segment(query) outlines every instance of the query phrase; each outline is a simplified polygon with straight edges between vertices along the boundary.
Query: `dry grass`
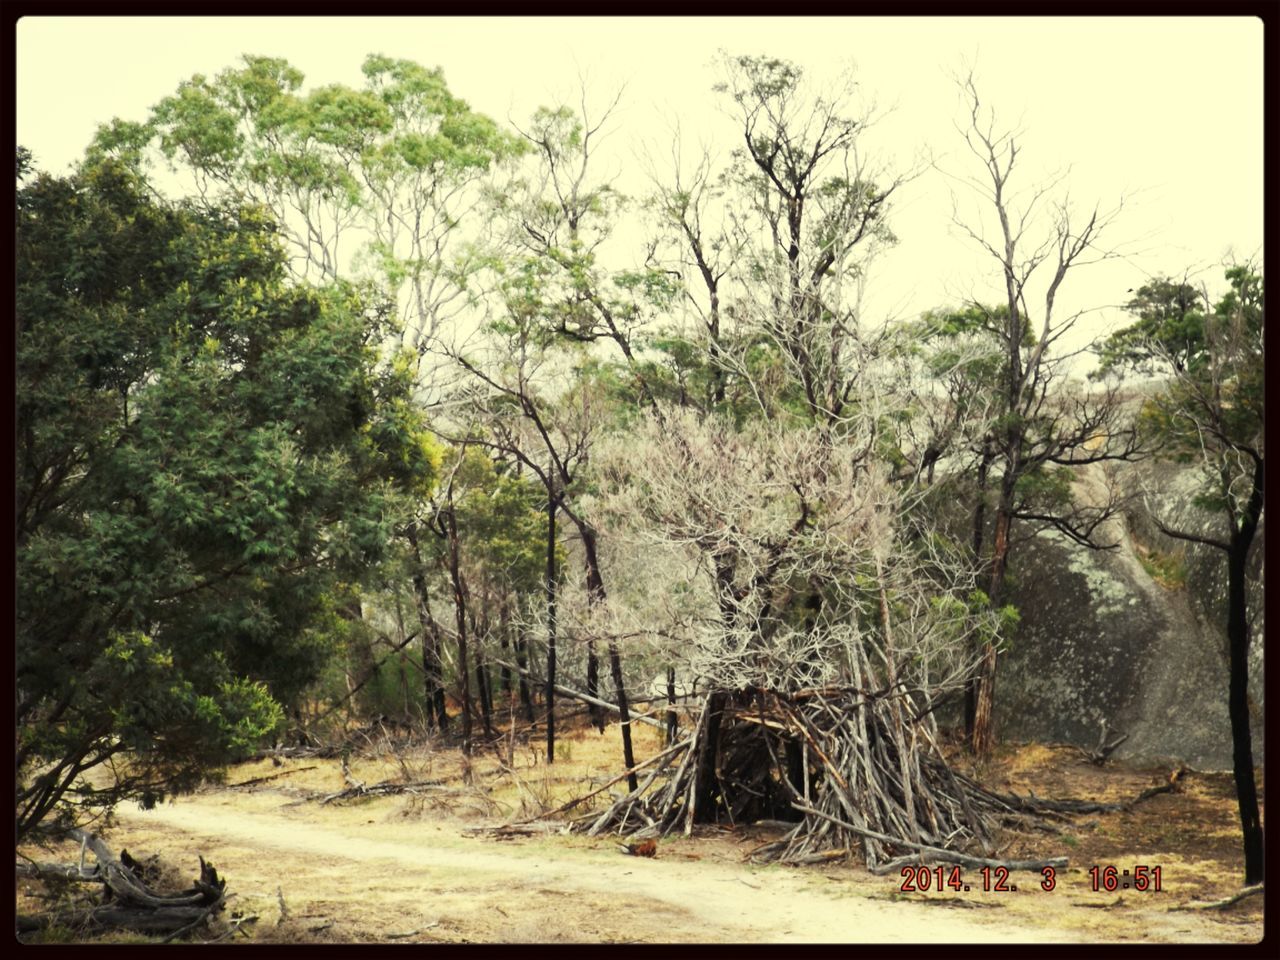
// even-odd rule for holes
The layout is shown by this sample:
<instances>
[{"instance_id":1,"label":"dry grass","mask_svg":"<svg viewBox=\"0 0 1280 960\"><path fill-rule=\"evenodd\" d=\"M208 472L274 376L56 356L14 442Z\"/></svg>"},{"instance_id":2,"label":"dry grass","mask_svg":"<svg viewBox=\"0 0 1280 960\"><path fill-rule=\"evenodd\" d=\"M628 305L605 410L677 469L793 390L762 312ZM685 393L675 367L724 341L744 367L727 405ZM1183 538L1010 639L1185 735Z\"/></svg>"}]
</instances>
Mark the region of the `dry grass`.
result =
<instances>
[{"instance_id":1,"label":"dry grass","mask_svg":"<svg viewBox=\"0 0 1280 960\"><path fill-rule=\"evenodd\" d=\"M349 759L348 775L367 783L441 781L418 794L319 803L318 798L346 788L340 760L264 760L234 768L226 784L162 810L185 814L178 822L124 809L109 842L142 858L156 853L180 886L194 874L197 852L215 861L234 894L228 910L259 918L236 943L721 941L742 938L900 937L905 929L946 940L953 922L959 937L990 928L990 940L1018 939L1033 930L1051 938L1088 940L1245 941L1261 937L1263 899L1254 897L1221 912L1169 912L1179 904L1225 897L1238 889L1242 868L1231 781L1226 774L1189 774L1177 793L1159 795L1129 811L1082 817L1060 825L1060 834L1011 834L1003 839L1005 857L1067 854L1072 860L1052 895L1039 891L1029 874L1017 894L967 894L945 898L994 909L942 910L940 896L900 894L898 877L874 878L854 864L798 870L744 864L747 852L771 837L764 827L712 828L661 840L655 860L619 856L615 838L554 834L497 841L466 829L527 817L584 794L622 771L621 738L616 723L601 734L583 723L564 726L555 765L545 764L543 742L507 739L468 758L437 744L388 739ZM1083 764L1072 747L1033 744L1005 747L985 765L987 782L997 789L1112 801L1132 798L1169 771ZM1090 891L1089 865L1162 865L1164 890L1159 896ZM660 731L642 726L633 731L638 762L662 750ZM39 883L18 882L18 908L24 913L49 904ZM36 858L73 862L79 847L67 845ZM797 920L785 929L766 926L769 910ZM857 923L850 919L868 908L889 912ZM137 943L147 938L115 933L108 940ZM54 931L64 942L82 939L72 931ZM274 778L251 786L234 786L259 777ZM729 915L726 904L753 905ZM632 886L650 875L657 886ZM287 835L290 845L269 845Z\"/></svg>"}]
</instances>

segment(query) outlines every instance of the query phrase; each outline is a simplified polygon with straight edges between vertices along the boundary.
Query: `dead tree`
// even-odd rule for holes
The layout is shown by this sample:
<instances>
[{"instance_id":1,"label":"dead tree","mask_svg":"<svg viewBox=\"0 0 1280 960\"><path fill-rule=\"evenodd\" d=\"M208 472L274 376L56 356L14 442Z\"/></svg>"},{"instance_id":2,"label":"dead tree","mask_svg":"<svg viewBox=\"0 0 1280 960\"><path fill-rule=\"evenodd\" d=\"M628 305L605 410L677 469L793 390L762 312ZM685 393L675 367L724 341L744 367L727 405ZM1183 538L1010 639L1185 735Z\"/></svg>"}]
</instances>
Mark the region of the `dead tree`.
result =
<instances>
[{"instance_id":1,"label":"dead tree","mask_svg":"<svg viewBox=\"0 0 1280 960\"><path fill-rule=\"evenodd\" d=\"M994 610L1004 604L1007 569L1017 521L1051 527L1084 546L1108 546L1093 539L1099 524L1117 511L1115 502L1100 510L1040 511L1020 503L1021 481L1043 469L1136 458L1140 453L1136 433L1123 417L1115 393L1107 389L1069 401L1054 392L1064 375L1060 344L1084 311L1062 315L1060 296L1068 276L1082 267L1116 255L1100 246L1102 235L1120 212L1121 204L1108 211L1096 206L1082 216L1063 199L1050 205L1046 199L1064 177L1049 180L1021 198L1015 193L1013 175L1021 150L1019 131L998 129L993 111L984 105L972 74L958 80L967 113L960 133L982 171L978 175L960 178L980 200L980 211L970 218L955 214L954 223L999 265L1004 297L998 310L988 310L975 300L973 307L988 314L988 327L1004 354L996 385L997 425L984 440L983 466L995 466L993 526L984 589ZM973 752L986 753L994 743L993 709L997 659L996 637L981 641L981 666L971 688L965 724ZM1041 297L1038 319L1033 317L1029 302ZM981 541L981 513L975 519L975 542Z\"/></svg>"}]
</instances>

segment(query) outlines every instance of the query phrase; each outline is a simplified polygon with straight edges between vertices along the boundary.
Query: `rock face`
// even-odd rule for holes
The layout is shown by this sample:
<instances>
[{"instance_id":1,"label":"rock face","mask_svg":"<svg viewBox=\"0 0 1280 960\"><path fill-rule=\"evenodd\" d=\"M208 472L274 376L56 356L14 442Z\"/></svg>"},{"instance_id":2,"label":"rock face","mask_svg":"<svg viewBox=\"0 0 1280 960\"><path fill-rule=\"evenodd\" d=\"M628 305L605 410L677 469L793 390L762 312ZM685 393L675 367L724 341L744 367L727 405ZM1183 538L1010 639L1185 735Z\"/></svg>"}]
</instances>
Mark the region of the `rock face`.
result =
<instances>
[{"instance_id":1,"label":"rock face","mask_svg":"<svg viewBox=\"0 0 1280 960\"><path fill-rule=\"evenodd\" d=\"M1008 598L1018 607L1022 619L997 670L996 727L1001 738L1064 741L1092 748L1097 742L1101 723L1130 737L1113 755L1130 758L1176 758L1205 769L1230 768L1232 743L1227 709L1228 669L1225 634L1226 558L1222 551L1169 538L1157 531L1152 511L1171 527L1193 533L1223 538L1223 519L1192 504L1202 478L1194 468L1149 462L1123 466L1112 481L1124 492L1137 495L1126 515L1111 522L1098 539L1118 544L1112 551L1088 551L1056 533L1043 533L1014 547ZM1250 556L1248 597L1252 634L1249 683L1255 764L1263 759L1263 531L1260 527ZM1104 475L1098 466L1081 469L1074 490L1079 501L1094 502L1105 496Z\"/></svg>"}]
</instances>

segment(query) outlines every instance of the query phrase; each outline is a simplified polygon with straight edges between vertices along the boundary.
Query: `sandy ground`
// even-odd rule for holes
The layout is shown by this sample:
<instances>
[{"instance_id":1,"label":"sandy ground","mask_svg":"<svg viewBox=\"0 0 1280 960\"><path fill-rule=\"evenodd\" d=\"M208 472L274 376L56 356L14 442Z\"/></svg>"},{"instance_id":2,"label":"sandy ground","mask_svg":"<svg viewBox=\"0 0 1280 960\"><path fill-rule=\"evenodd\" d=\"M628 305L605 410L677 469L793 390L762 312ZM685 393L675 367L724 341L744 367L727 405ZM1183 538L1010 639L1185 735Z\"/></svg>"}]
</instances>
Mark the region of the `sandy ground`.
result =
<instances>
[{"instance_id":1,"label":"sandy ground","mask_svg":"<svg viewBox=\"0 0 1280 960\"><path fill-rule=\"evenodd\" d=\"M315 805L281 806L282 797L265 791L251 796L210 793L149 810L121 809L113 843L159 852L172 861L191 863L198 852L215 861L238 895L232 908L259 915L262 929L278 921L282 895L292 924L337 939L496 942L751 942L1004 943L1153 941L1172 942L1237 942L1259 938L1262 925L1169 909L1177 903L1170 896L1092 894L1083 867L1068 871L1051 893L1038 889L1039 875L1016 874L1017 893L901 894L899 877L878 878L854 867L796 869L742 864L735 839L725 836L665 841L654 859L624 856L612 839L560 836L502 841L463 832L474 823L446 818L406 819L393 803L375 800L317 820Z\"/></svg>"},{"instance_id":2,"label":"sandy ground","mask_svg":"<svg viewBox=\"0 0 1280 960\"><path fill-rule=\"evenodd\" d=\"M322 942L979 943L1255 943L1264 934L1261 896L1222 911L1184 910L1188 903L1225 897L1238 889L1240 866L1230 781L1224 775L1190 775L1179 789L1126 812L1081 819L1052 834L1010 836L1005 856L1071 856L1052 891L1041 890L1039 873L1014 873L1015 892L983 892L977 871L965 871L970 892L902 892L902 876L877 877L850 863L798 868L749 863L747 854L779 833L769 826L709 827L660 841L655 859L623 855L614 836L588 837L549 823L545 834L501 839L484 829L581 795L617 771L617 733L577 732L553 768L537 761L537 748L463 763L457 751L385 744L371 756L352 757L350 775L367 783L396 779L436 783L424 793L320 803L346 783L338 760L264 760L232 769L227 782L146 811L125 803L104 835L111 847L141 857L157 854L185 886L196 873L198 854L213 862L228 881L229 913L258 917L235 942ZM1068 749L1029 745L1010 749L982 773L995 785L1043 796L1131 797L1168 772L1082 766ZM1092 892L1088 870L1092 864L1161 866L1162 893ZM74 862L79 850L68 846L38 858ZM654 733L636 742L642 755L660 748ZM37 906L29 896L19 885L20 912Z\"/></svg>"}]
</instances>

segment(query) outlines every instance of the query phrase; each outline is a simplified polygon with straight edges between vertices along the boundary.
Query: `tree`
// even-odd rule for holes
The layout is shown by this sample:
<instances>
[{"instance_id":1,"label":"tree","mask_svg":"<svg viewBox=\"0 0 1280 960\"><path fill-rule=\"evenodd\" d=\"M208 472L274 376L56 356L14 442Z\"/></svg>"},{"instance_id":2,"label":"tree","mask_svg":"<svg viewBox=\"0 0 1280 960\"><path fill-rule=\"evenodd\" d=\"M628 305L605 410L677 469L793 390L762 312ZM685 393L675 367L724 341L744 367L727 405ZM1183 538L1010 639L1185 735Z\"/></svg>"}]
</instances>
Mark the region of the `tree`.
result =
<instances>
[{"instance_id":1,"label":"tree","mask_svg":"<svg viewBox=\"0 0 1280 960\"><path fill-rule=\"evenodd\" d=\"M258 207L179 207L155 201L147 184L126 164L102 159L67 179L37 176L18 191L16 497L17 565L17 831L25 837L52 816L70 820L77 806L100 808L130 797L150 803L254 748L316 677L333 644L327 621L341 600L341 584L358 582L377 566L401 508L401 490L430 482L437 456L408 400L413 383L407 367L379 363L376 345L388 327L387 307L348 285L319 289L288 287L272 222ZM107 764L115 775L107 786L93 786L83 774Z\"/></svg>"},{"instance_id":2,"label":"tree","mask_svg":"<svg viewBox=\"0 0 1280 960\"><path fill-rule=\"evenodd\" d=\"M1154 375L1161 366L1171 367L1176 374L1181 374L1193 365L1204 362L1207 356L1204 338L1205 315L1208 311L1203 293L1187 280L1157 277L1138 288L1126 306L1128 312L1139 318L1138 322L1111 336L1102 345L1099 368L1094 376L1099 378L1114 370L1129 368L1147 375Z\"/></svg>"},{"instance_id":3,"label":"tree","mask_svg":"<svg viewBox=\"0 0 1280 960\"><path fill-rule=\"evenodd\" d=\"M174 94L158 102L145 126L116 121L100 129L94 148L138 158L153 139L169 162L179 161L190 172L201 195L244 196L271 208L289 244L296 274L331 279L351 273L345 238L353 234L360 244L358 263L400 297L406 343L415 347L467 304L467 279L477 266L463 242L462 222L479 197L478 185L503 161L520 153L521 143L449 91L441 70L381 55L369 55L361 66L366 82L361 90L336 83L301 93L304 75L281 58L250 56L211 79L199 74L181 83Z\"/></svg>"},{"instance_id":4,"label":"tree","mask_svg":"<svg viewBox=\"0 0 1280 960\"><path fill-rule=\"evenodd\" d=\"M195 74L155 106L145 124L116 120L101 127L90 150L94 155L119 157L141 170L153 144L168 161L189 173L202 199L249 199L270 209L290 251L289 267L297 278L373 277L388 297L397 297L402 324L385 332L416 351L415 372L424 393L434 382L422 365L427 339L470 304L468 281L479 266L466 241L465 218L481 194L478 186L505 160L520 153L521 143L451 92L440 69L380 55L368 55L361 68L366 82L359 89L337 83L303 92L304 74L282 58L249 55L212 78ZM439 626L431 616L425 576L415 576L427 697L437 726L446 727ZM354 663L372 663L373 656L363 627L353 623L349 632ZM421 554L420 527L410 523L403 530L410 554ZM358 599L346 609L354 616L361 611Z\"/></svg>"},{"instance_id":5,"label":"tree","mask_svg":"<svg viewBox=\"0 0 1280 960\"><path fill-rule=\"evenodd\" d=\"M490 323L485 341L468 349L440 340L438 348L455 363L465 377L455 396L478 421L478 426L465 425L457 436L448 437L453 443L489 447L496 455L516 460L542 486L545 515L545 569L543 588L545 594L547 745L547 762L553 762L555 737L554 708L558 658L557 635L557 605L562 560L556 525L585 468L593 429L589 405L556 398L559 363L564 361L559 334L545 323L554 303L544 297L546 263L528 258L510 273L502 272L496 290L498 316ZM593 641L588 637L588 695L597 694L598 666ZM589 576L594 603L604 582ZM597 555L588 552L587 563L598 563ZM596 722L603 728L602 715Z\"/></svg>"},{"instance_id":6,"label":"tree","mask_svg":"<svg viewBox=\"0 0 1280 960\"><path fill-rule=\"evenodd\" d=\"M781 60L725 57L726 83L747 146L734 154L735 270L709 256L704 233L708 172L697 173L693 188L660 192L657 208L694 269L689 286L718 306L722 279L738 335L728 344L706 319L711 365L731 374L720 382L725 400L740 389L754 408L721 407L714 378L708 403L680 392L673 407L652 389L642 415L598 447L593 455L613 520L637 544L654 545L689 600L660 631L675 635L685 667L708 684L701 715L671 752L686 751L669 783L646 799L635 786L591 827L625 829L639 811L647 835L718 818L806 816L774 849L798 858L833 842L829 831L882 823L860 840L874 869L888 834L912 843L941 841L941 823L956 814L955 835L984 836L975 806L933 778L934 705L971 675L975 661L963 640L997 633L1000 614L972 601L977 569L963 549L938 534L923 506L923 470L899 473L900 453L925 406L900 375L894 332L876 330L862 318L857 287L877 246L893 241L884 216L897 179L878 187L856 148L864 120L849 119L843 96L807 95L799 69Z\"/></svg>"},{"instance_id":7,"label":"tree","mask_svg":"<svg viewBox=\"0 0 1280 960\"><path fill-rule=\"evenodd\" d=\"M1207 292L1195 290L1186 283L1160 277L1140 289L1128 308L1140 320L1112 336L1101 346L1103 368L1163 373L1166 378L1161 391L1144 405L1140 419L1164 457L1199 465L1205 480L1196 504L1216 514L1220 532L1204 534L1180 529L1155 515L1156 526L1169 537L1218 549L1226 555L1228 582L1225 624L1229 661L1228 707L1233 738L1233 767L1244 846L1246 885L1264 881L1264 843L1256 790L1248 707L1248 652L1250 635L1246 588L1246 568L1264 510L1264 285L1262 275L1248 263L1232 265L1225 271L1229 290L1211 309Z\"/></svg>"},{"instance_id":8,"label":"tree","mask_svg":"<svg viewBox=\"0 0 1280 960\"><path fill-rule=\"evenodd\" d=\"M473 631L478 638L491 638L495 632L504 655L514 645L517 665L523 670L528 659L524 612L528 598L536 596L541 588L543 533L540 490L536 482L518 471L519 462L493 460L477 446L467 448L464 481L469 489L458 503L457 512L467 576L480 600L472 605ZM521 705L529 722L534 722L527 678L522 673L517 679ZM504 666L501 673L501 691L509 694L512 682L511 671ZM482 682L482 697L488 687ZM477 670L487 676L487 668Z\"/></svg>"},{"instance_id":9,"label":"tree","mask_svg":"<svg viewBox=\"0 0 1280 960\"><path fill-rule=\"evenodd\" d=\"M1073 397L1053 388L1062 382L1070 354L1059 354L1054 347L1074 326L1081 313L1063 316L1056 309L1064 282L1073 271L1112 255L1100 247L1101 236L1121 208L1105 211L1096 205L1082 218L1064 198L1044 210L1044 200L1062 179L1057 177L1023 194L1015 190L1014 170L1020 154L1019 132L998 129L993 109L985 108L971 74L958 82L966 109L966 125L960 129L967 148L982 168L982 173L966 180L981 201L983 211L970 221L956 215L955 224L999 265L1005 298L996 310L975 303L983 327L999 340L1003 366L995 389L998 402L982 463L998 467L986 593L993 608L1003 604L1015 522L1026 521L1050 526L1081 546L1112 546L1094 542L1093 533L1119 506L1113 497L1102 509L1063 514L1018 504L1023 492L1042 493L1045 485L1063 484L1067 475L1049 473L1051 467L1072 467L1137 457L1140 451L1136 433L1125 423L1116 391L1110 387ZM984 644L981 670L966 715L966 729L973 752L988 752L995 741L993 711L998 645L990 638ZM1038 322L1028 302L1041 296ZM994 240L985 230L994 215Z\"/></svg>"},{"instance_id":10,"label":"tree","mask_svg":"<svg viewBox=\"0 0 1280 960\"><path fill-rule=\"evenodd\" d=\"M528 176L506 193L492 197L498 237L490 258L495 276L489 357L479 360L450 345L441 346L471 377L495 443L507 454L515 457L542 481L547 496L548 761L554 757L553 718L556 610L555 522L560 513L572 523L581 541L589 606L602 607L608 602L596 527L577 500L593 437L589 388L568 389L555 375L570 373L559 361L579 362L590 345L603 342L617 347L647 404L655 403L635 346L636 332L647 318L644 307L671 299L675 290L660 270L605 272L598 260L599 249L611 233L622 198L608 185L589 176L593 140L599 136L612 108L593 123L584 102L581 115L566 107L537 109L523 134L532 155ZM622 730L624 758L628 769L634 765L629 712L620 651L612 637L606 645ZM597 694L599 665L594 634L587 633L587 694ZM593 721L604 730L604 714L592 704Z\"/></svg>"},{"instance_id":11,"label":"tree","mask_svg":"<svg viewBox=\"0 0 1280 960\"><path fill-rule=\"evenodd\" d=\"M799 387L798 406L810 421L838 424L856 391L856 378L850 375L867 349L861 338L857 291L876 249L895 240L885 220L891 197L903 181L896 177L880 183L857 145L872 116L867 110L854 114L855 86L847 76L833 85L833 94L815 93L799 66L772 58L722 55L720 63L725 79L715 89L731 98L744 145L734 151L731 176L742 202L735 229L741 232L741 262L747 273L741 279L737 312L765 337Z\"/></svg>"},{"instance_id":12,"label":"tree","mask_svg":"<svg viewBox=\"0 0 1280 960\"><path fill-rule=\"evenodd\" d=\"M677 389L666 391L681 407L695 402L708 409L725 403L728 370L723 358L725 338L730 334L725 328L722 298L732 280L731 272L738 254L738 242L730 231L726 203L728 171L714 172L710 151L704 148L691 172L684 169L678 130L671 151L671 182L655 167L649 171L654 188L646 204L658 230L649 257L684 281L688 272L696 272L697 282L681 282L681 304L696 316L699 329L692 337L682 328L654 340L653 346L665 354Z\"/></svg>"}]
</instances>

